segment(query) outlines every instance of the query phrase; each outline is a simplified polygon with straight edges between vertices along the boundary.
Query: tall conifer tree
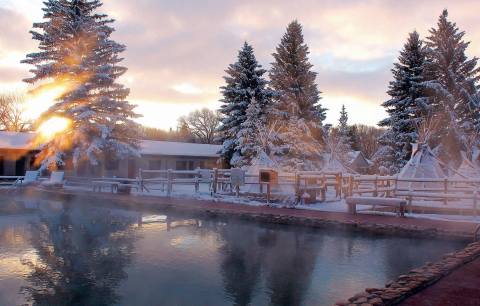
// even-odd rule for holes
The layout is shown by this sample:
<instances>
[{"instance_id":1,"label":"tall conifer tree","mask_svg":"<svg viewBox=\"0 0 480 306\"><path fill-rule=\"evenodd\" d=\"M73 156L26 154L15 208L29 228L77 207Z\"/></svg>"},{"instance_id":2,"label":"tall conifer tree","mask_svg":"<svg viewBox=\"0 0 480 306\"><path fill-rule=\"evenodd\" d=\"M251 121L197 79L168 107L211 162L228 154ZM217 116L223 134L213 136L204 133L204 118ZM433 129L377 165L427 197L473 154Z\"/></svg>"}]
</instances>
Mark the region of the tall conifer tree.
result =
<instances>
[{"instance_id":1,"label":"tall conifer tree","mask_svg":"<svg viewBox=\"0 0 480 306\"><path fill-rule=\"evenodd\" d=\"M348 137L349 130L348 121L348 114L346 110L345 105L342 105L342 108L340 112L339 125L338 127L340 135L344 137Z\"/></svg>"},{"instance_id":2,"label":"tall conifer tree","mask_svg":"<svg viewBox=\"0 0 480 306\"><path fill-rule=\"evenodd\" d=\"M307 169L314 167L318 160L323 140L323 128L322 123L325 118L325 110L320 104L320 93L315 82L316 73L311 70L313 66L308 60L308 46L305 44L301 26L296 20L288 25L285 35L273 55L274 59L270 73L271 86L278 95L275 101L275 108L273 113L277 121L284 125L281 130L280 141L281 162L286 168Z\"/></svg>"},{"instance_id":3,"label":"tall conifer tree","mask_svg":"<svg viewBox=\"0 0 480 306\"><path fill-rule=\"evenodd\" d=\"M109 38L115 29L109 25L114 21L105 15L94 12L103 5L100 0L46 0L44 4L44 21L32 25L36 30L31 31L34 40L39 40L39 52L29 54L23 62L36 66L30 71L35 75L25 81L32 84L41 83L36 90L61 90L61 94L55 102L39 119L39 123L54 117L62 117L71 120L71 126L65 131L46 143L43 147L40 156L43 167L53 167L64 165L66 159L73 155L74 165L85 159L95 166L103 157L120 158L137 154L137 126L132 119L139 116L133 111L135 106L125 101L130 91L116 81L127 69L119 65L122 60L120 55L126 48Z\"/></svg>"},{"instance_id":4,"label":"tall conifer tree","mask_svg":"<svg viewBox=\"0 0 480 306\"><path fill-rule=\"evenodd\" d=\"M479 70L476 57L469 59L465 53L469 43L463 40L465 32L459 30L456 24L448 20L448 13L445 9L438 19L437 28L432 28L426 42L428 50L428 59L424 74L427 79L423 84L430 92L433 106L435 111L434 115L439 124L440 130L438 134L437 142L441 144L440 149L441 156L447 161L458 160L460 156L459 152L465 148L465 136L480 133L480 113L477 89L477 83L480 77Z\"/></svg>"},{"instance_id":5,"label":"tall conifer tree","mask_svg":"<svg viewBox=\"0 0 480 306\"><path fill-rule=\"evenodd\" d=\"M399 171L406 163L409 159L411 154L411 143L417 142L418 134L417 128L429 111L429 101L425 91L421 85L424 79L424 73L426 58L426 52L418 33L415 31L410 33L408 39L395 64L392 73L394 80L390 82L388 92L391 98L382 104L389 116L378 124L388 129L379 139L381 146L380 150L375 156L375 161L378 166L383 166L394 173Z\"/></svg>"},{"instance_id":6,"label":"tall conifer tree","mask_svg":"<svg viewBox=\"0 0 480 306\"><path fill-rule=\"evenodd\" d=\"M267 111L273 92L267 88L267 82L263 76L266 72L256 60L252 46L245 42L242 48L239 52L237 61L226 69L227 76L224 77L226 85L220 88L223 96L220 112L223 116L222 123L219 129L219 136L218 141L223 144L221 155L225 162L231 166L237 166L244 165L250 157L245 161L242 152L242 148L251 145L247 142L254 138L244 136L244 129L251 128L259 122L266 123ZM256 116L257 118L251 118L247 128L244 123L247 119L247 110L250 104L255 99L255 109L252 109L250 116Z\"/></svg>"}]
</instances>

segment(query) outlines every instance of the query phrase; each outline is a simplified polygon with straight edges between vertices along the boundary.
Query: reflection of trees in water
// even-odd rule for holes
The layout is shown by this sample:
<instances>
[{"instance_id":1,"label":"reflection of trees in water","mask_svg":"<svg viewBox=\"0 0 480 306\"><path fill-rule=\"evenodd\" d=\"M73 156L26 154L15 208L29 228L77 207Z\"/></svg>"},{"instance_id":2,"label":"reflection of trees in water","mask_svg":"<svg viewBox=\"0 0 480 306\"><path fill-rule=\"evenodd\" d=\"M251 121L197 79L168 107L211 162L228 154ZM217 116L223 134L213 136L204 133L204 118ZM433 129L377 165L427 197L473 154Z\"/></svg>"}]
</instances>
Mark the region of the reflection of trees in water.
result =
<instances>
[{"instance_id":1,"label":"reflection of trees in water","mask_svg":"<svg viewBox=\"0 0 480 306\"><path fill-rule=\"evenodd\" d=\"M219 230L224 243L220 251L222 258L221 270L224 281L225 290L232 299L235 305L250 305L255 295L255 290L259 288L262 272L266 278L266 285L271 305L301 305L310 286L312 274L314 269L316 259L321 243L310 234L299 229L289 230L278 228L273 229L252 224L232 221Z\"/></svg>"},{"instance_id":2,"label":"reflection of trees in water","mask_svg":"<svg viewBox=\"0 0 480 306\"><path fill-rule=\"evenodd\" d=\"M264 252L258 243L259 229L249 224L242 224L232 222L220 229L220 233L224 241L224 243L220 250L222 257L221 270L226 293L233 301L235 305L249 305L252 299L260 278L261 272L261 268Z\"/></svg>"},{"instance_id":3,"label":"reflection of trees in water","mask_svg":"<svg viewBox=\"0 0 480 306\"><path fill-rule=\"evenodd\" d=\"M301 305L310 286L312 274L314 269L317 255L321 246L321 241L316 240L312 234L297 229L293 231L275 231L279 234L276 239L277 243L271 248L267 254L266 262L267 280L267 285L270 292L270 301L271 305Z\"/></svg>"},{"instance_id":4,"label":"reflection of trees in water","mask_svg":"<svg viewBox=\"0 0 480 306\"><path fill-rule=\"evenodd\" d=\"M40 221L32 224L32 246L37 250L39 262L26 262L32 272L27 278L29 284L21 290L34 305L93 305L97 306L114 304L119 302L120 298L115 289L126 276L124 269L131 261L133 250L133 243L135 238L132 226L137 220L133 217L123 214L114 214L108 209L98 209L88 206L66 204L61 210L47 210L40 213Z\"/></svg>"}]
</instances>

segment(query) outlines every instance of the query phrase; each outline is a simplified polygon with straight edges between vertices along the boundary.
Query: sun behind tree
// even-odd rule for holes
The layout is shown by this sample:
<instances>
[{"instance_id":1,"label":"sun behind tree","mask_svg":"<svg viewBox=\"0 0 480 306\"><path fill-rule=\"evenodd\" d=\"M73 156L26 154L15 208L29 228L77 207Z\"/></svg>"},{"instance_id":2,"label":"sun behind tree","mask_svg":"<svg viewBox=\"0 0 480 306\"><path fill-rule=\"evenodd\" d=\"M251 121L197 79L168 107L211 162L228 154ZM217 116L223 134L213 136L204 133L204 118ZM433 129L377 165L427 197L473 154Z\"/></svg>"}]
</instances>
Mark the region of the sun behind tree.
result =
<instances>
[{"instance_id":1,"label":"sun behind tree","mask_svg":"<svg viewBox=\"0 0 480 306\"><path fill-rule=\"evenodd\" d=\"M122 158L132 155L137 155L138 143L136 138L137 124L132 120L138 116L134 111L135 106L130 104L126 100L130 90L115 81L128 70L118 64L123 60L119 55L126 48L109 38L114 29L108 25L114 21L103 14L94 12L103 5L99 0L49 0L44 3L44 21L33 25L36 30L31 31L34 40L39 40L39 52L29 54L23 62L36 66L30 71L35 75L24 82L38 85L36 90L44 92L59 86L64 89L56 98L55 103L38 118L37 126L53 118L63 118L71 122L62 133L57 134L45 143L39 156L43 168L53 168L64 165L66 160L71 157L75 166L82 161L88 161L95 166L106 157L113 158Z\"/></svg>"}]
</instances>

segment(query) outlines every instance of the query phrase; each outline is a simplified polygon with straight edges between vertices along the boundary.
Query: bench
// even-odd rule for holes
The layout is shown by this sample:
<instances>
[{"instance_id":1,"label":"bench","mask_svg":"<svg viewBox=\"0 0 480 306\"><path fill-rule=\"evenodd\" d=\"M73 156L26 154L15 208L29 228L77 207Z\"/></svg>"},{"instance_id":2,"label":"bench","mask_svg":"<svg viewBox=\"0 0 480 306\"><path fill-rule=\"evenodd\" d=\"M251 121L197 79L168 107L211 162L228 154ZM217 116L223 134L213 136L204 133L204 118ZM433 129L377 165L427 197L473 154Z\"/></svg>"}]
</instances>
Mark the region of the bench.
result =
<instances>
[{"instance_id":1,"label":"bench","mask_svg":"<svg viewBox=\"0 0 480 306\"><path fill-rule=\"evenodd\" d=\"M390 206L398 208L399 215L403 217L405 213L406 209L407 201L403 199L391 198L367 197L347 197L346 201L350 213L356 214L356 205L369 205Z\"/></svg>"}]
</instances>

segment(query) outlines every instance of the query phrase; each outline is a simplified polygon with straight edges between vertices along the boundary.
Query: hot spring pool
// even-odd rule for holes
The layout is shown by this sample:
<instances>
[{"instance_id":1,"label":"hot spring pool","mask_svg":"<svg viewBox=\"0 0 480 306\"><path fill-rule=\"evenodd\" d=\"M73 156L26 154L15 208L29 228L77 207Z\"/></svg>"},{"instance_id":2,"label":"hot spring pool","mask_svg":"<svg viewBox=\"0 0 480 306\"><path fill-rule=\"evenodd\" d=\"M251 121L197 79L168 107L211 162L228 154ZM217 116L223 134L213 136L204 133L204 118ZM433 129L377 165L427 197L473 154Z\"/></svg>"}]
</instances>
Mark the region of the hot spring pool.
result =
<instances>
[{"instance_id":1,"label":"hot spring pool","mask_svg":"<svg viewBox=\"0 0 480 306\"><path fill-rule=\"evenodd\" d=\"M462 242L361 234L337 229L325 230L302 227L262 224L234 219L199 218L188 215L119 209L111 205L95 205L79 198L65 203L53 200L11 199L0 198L0 305L20 305L24 304L47 305L232 305L330 305L337 300L346 298L368 287L380 286L413 268L438 259L444 254L464 246Z\"/></svg>"}]
</instances>

